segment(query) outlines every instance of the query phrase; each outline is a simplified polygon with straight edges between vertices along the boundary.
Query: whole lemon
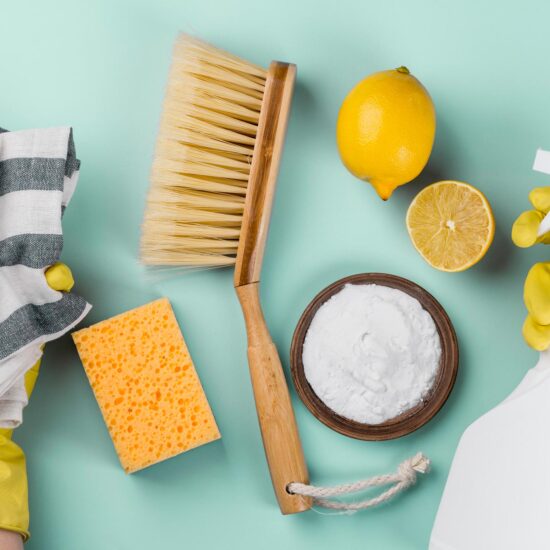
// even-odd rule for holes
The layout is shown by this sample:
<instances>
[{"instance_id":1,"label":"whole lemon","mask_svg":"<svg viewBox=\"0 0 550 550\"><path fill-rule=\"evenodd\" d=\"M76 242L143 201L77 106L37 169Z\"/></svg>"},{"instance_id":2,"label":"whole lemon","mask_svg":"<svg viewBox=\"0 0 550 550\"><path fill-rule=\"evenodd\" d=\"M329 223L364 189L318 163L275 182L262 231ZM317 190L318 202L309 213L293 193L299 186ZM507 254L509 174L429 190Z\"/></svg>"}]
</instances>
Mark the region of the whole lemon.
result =
<instances>
[{"instance_id":1,"label":"whole lemon","mask_svg":"<svg viewBox=\"0 0 550 550\"><path fill-rule=\"evenodd\" d=\"M342 161L349 171L357 177L370 182L382 199L387 200L398 186L408 183L420 174L429 159L435 136L436 120L434 104L426 88L404 66L396 69L374 73L357 84L346 97L339 112L337 124L337 144Z\"/></svg>"}]
</instances>

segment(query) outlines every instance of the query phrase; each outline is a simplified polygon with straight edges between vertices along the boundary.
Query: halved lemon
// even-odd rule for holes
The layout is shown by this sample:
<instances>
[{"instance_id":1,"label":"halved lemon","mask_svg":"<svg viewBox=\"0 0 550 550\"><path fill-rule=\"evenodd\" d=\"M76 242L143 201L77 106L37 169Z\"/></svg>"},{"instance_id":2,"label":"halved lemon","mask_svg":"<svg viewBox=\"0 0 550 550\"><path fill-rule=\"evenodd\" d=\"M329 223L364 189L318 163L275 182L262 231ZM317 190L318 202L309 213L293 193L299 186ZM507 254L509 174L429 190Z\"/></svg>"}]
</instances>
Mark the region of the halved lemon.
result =
<instances>
[{"instance_id":1,"label":"halved lemon","mask_svg":"<svg viewBox=\"0 0 550 550\"><path fill-rule=\"evenodd\" d=\"M409 235L416 249L431 266L442 271L455 272L466 270L482 259L493 241L495 225L493 214L488 200L478 189L466 183L454 181L441 181L428 186L416 195L407 212L406 222Z\"/></svg>"}]
</instances>

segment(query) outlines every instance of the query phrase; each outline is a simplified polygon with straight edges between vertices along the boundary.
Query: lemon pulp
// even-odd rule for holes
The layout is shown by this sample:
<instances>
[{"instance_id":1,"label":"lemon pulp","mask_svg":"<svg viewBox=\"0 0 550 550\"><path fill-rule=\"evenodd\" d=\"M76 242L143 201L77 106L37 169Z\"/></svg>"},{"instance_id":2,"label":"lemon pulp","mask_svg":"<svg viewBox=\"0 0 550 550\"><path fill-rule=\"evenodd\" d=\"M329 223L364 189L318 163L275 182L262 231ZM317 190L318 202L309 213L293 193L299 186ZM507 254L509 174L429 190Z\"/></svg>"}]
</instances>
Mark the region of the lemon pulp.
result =
<instances>
[{"instance_id":1,"label":"lemon pulp","mask_svg":"<svg viewBox=\"0 0 550 550\"><path fill-rule=\"evenodd\" d=\"M490 204L481 192L469 184L453 181L443 181L432 184L421 191L412 202L408 210L406 221L408 231L415 248L430 265L440 270L451 272L462 271L477 263L485 254L493 241L495 224Z\"/></svg>"}]
</instances>

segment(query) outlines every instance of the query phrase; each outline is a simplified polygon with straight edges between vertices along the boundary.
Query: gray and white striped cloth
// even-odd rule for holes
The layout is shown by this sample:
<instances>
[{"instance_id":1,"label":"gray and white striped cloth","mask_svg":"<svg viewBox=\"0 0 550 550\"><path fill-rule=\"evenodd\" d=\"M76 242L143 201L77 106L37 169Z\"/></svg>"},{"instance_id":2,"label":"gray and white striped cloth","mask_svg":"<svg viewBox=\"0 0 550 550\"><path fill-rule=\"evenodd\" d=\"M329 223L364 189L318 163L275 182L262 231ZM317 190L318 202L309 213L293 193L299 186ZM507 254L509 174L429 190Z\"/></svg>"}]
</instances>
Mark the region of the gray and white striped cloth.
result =
<instances>
[{"instance_id":1,"label":"gray and white striped cloth","mask_svg":"<svg viewBox=\"0 0 550 550\"><path fill-rule=\"evenodd\" d=\"M75 154L71 127L62 127L11 132L0 129L0 427L15 428L22 422L22 411L27 402L24 384L24 375L41 357L43 344L59 337L76 325L88 312L91 307L83 298L71 293L59 292L48 287L44 274L45 269L59 260L63 243L61 220L64 209L69 202L77 184L80 163Z\"/></svg>"}]
</instances>

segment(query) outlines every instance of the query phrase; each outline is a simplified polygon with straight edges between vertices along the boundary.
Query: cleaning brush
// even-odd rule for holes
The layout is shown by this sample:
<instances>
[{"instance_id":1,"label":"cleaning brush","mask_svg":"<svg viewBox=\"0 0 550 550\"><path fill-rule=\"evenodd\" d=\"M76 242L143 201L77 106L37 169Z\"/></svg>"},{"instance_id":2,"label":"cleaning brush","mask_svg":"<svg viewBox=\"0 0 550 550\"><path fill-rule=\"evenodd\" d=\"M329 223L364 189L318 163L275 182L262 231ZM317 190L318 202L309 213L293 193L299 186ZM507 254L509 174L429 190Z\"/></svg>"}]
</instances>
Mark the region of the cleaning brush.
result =
<instances>
[{"instance_id":1,"label":"cleaning brush","mask_svg":"<svg viewBox=\"0 0 550 550\"><path fill-rule=\"evenodd\" d=\"M259 282L277 176L290 108L296 71L295 65L274 61L266 70L187 35L180 35L176 41L160 126L142 232L141 259L147 265L210 267L234 265L234 285L243 310L247 330L249 364L257 411L266 455L274 488L282 513L287 514L308 510L312 504L310 498L288 493L287 486L293 482L308 483L308 474L288 390L279 357L266 325L259 299Z\"/></svg>"}]
</instances>

